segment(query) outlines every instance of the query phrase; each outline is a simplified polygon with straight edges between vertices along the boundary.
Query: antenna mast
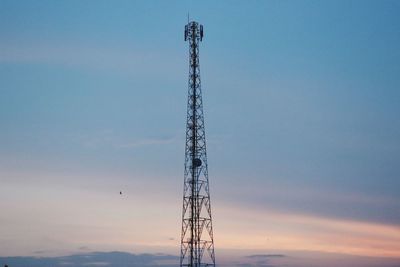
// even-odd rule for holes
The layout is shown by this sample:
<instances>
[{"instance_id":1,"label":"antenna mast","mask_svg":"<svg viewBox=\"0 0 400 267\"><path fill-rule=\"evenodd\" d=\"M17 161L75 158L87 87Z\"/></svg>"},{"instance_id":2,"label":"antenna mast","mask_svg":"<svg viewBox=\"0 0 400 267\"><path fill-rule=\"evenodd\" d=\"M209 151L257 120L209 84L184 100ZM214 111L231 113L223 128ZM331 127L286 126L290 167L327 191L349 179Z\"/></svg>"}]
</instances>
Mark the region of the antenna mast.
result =
<instances>
[{"instance_id":1,"label":"antenna mast","mask_svg":"<svg viewBox=\"0 0 400 267\"><path fill-rule=\"evenodd\" d=\"M204 121L202 99L199 62L199 43L203 38L203 26L193 20L185 26L184 40L189 42L189 72L188 91L187 114L185 155L184 185L183 200L181 243L181 249L180 266L197 267L215 266L214 244L211 211L208 174Z\"/></svg>"}]
</instances>

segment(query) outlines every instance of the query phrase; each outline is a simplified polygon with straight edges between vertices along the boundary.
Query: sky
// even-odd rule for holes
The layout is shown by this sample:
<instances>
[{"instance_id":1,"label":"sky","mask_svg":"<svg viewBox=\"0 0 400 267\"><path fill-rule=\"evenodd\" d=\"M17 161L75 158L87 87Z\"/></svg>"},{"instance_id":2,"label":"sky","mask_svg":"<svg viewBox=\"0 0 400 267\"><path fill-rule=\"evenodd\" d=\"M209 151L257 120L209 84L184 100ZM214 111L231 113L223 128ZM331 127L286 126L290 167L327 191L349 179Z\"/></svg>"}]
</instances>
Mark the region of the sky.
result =
<instances>
[{"instance_id":1,"label":"sky","mask_svg":"<svg viewBox=\"0 0 400 267\"><path fill-rule=\"evenodd\" d=\"M2 260L17 256L36 257L75 257L87 253L104 263L103 255L89 253L120 251L128 254L115 254L139 259L141 255L153 255L146 263L150 266L162 255L173 261L179 255L182 199L188 68L188 43L184 42L183 32L188 16L204 25L204 39L200 46L200 61L216 256L221 266L372 266L400 267L400 49L400 1L178 1L12 1L0 0L0 256Z\"/></svg>"}]
</instances>

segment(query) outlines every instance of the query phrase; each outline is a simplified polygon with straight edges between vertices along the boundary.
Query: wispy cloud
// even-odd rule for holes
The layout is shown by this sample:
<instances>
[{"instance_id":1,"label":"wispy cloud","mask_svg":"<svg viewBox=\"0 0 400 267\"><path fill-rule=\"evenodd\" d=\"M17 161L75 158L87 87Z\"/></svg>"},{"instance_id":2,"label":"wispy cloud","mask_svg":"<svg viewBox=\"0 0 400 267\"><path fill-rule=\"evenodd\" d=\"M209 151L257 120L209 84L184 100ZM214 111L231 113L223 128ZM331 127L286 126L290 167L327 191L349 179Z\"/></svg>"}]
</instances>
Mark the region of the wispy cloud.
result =
<instances>
[{"instance_id":1,"label":"wispy cloud","mask_svg":"<svg viewBox=\"0 0 400 267\"><path fill-rule=\"evenodd\" d=\"M78 135L78 141L85 147L94 149L101 147L107 147L117 149L130 149L147 146L162 145L170 144L180 140L177 136L168 136L152 137L148 137L126 138L114 133L113 131L102 131L91 133L87 133Z\"/></svg>"},{"instance_id":2,"label":"wispy cloud","mask_svg":"<svg viewBox=\"0 0 400 267\"><path fill-rule=\"evenodd\" d=\"M281 258L286 256L282 254L256 254L254 255L250 255L246 257L249 258L256 258L260 259L265 258Z\"/></svg>"},{"instance_id":3,"label":"wispy cloud","mask_svg":"<svg viewBox=\"0 0 400 267\"><path fill-rule=\"evenodd\" d=\"M158 53L156 49L153 50L148 47L118 47L103 45L96 43L49 42L44 43L31 43L27 44L13 43L6 43L0 44L0 63L35 64L47 64L94 70L118 71L118 73L141 76L153 76L155 71L160 70L159 75L170 75L172 70L177 69L177 58L170 54Z\"/></svg>"},{"instance_id":4,"label":"wispy cloud","mask_svg":"<svg viewBox=\"0 0 400 267\"><path fill-rule=\"evenodd\" d=\"M400 208L400 198L391 196L384 196L377 193L366 194L365 192L355 191L347 191L320 185L295 185L288 182L277 182L275 178L266 177L266 181L270 180L272 182L264 182L265 186L256 188L246 185L235 188L236 194L242 196L231 201L237 201L237 205L247 208L258 209L261 211L269 208L288 213L299 213L317 217L321 217L352 221L363 221L367 223L373 223L393 225L400 225L400 214L397 212Z\"/></svg>"},{"instance_id":5,"label":"wispy cloud","mask_svg":"<svg viewBox=\"0 0 400 267\"><path fill-rule=\"evenodd\" d=\"M152 138L147 139L144 139L131 142L123 143L118 145L117 147L124 148L134 148L142 146L156 145L160 145L173 143L176 139L176 138Z\"/></svg>"},{"instance_id":6,"label":"wispy cloud","mask_svg":"<svg viewBox=\"0 0 400 267\"><path fill-rule=\"evenodd\" d=\"M44 254L50 252L47 250L37 250L32 252L35 254Z\"/></svg>"},{"instance_id":7,"label":"wispy cloud","mask_svg":"<svg viewBox=\"0 0 400 267\"><path fill-rule=\"evenodd\" d=\"M235 227L220 230L220 244L227 247L236 248L251 247L254 249L265 249L300 250L340 253L364 256L389 257L400 257L398 248L400 243L400 230L398 226L350 220L321 217L298 213L287 213L277 210L265 209L261 212L260 210L237 209L229 206L225 206L218 209L220 214L224 219L223 224L228 225L230 220L235 220ZM274 254L265 254L265 258L272 259ZM257 254L254 258L260 258L262 255ZM240 211L240 218L236 217Z\"/></svg>"}]
</instances>

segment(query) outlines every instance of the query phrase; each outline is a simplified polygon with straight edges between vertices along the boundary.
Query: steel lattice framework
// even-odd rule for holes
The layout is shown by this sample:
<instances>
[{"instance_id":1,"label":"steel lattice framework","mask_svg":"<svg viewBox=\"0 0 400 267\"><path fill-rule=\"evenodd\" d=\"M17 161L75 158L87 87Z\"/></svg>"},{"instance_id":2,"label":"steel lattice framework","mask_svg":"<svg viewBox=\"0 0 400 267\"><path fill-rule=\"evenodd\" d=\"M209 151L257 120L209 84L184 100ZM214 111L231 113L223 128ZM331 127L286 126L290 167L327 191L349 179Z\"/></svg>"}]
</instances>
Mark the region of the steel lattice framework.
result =
<instances>
[{"instance_id":1,"label":"steel lattice framework","mask_svg":"<svg viewBox=\"0 0 400 267\"><path fill-rule=\"evenodd\" d=\"M199 43L203 37L203 26L193 20L185 26L185 41L189 41L189 73L188 92L187 115L184 178L183 207L182 216L181 251L180 266L200 267L207 266L215 266L214 244L208 174L204 120L203 111L201 87L199 61Z\"/></svg>"}]
</instances>

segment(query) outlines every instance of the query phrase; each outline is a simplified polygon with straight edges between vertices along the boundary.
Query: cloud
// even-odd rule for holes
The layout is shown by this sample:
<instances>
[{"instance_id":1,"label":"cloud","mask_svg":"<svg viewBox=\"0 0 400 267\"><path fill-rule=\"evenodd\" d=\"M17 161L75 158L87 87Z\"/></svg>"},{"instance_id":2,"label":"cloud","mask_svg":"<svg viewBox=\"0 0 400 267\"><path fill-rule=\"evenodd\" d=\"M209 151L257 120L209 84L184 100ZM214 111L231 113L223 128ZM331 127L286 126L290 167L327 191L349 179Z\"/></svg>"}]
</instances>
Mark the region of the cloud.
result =
<instances>
[{"instance_id":1,"label":"cloud","mask_svg":"<svg viewBox=\"0 0 400 267\"><path fill-rule=\"evenodd\" d=\"M120 148L134 148L142 146L157 145L169 144L173 142L176 139L174 138L154 138L152 139L144 139L131 142L124 143L117 145Z\"/></svg>"},{"instance_id":2,"label":"cloud","mask_svg":"<svg viewBox=\"0 0 400 267\"><path fill-rule=\"evenodd\" d=\"M37 250L32 252L35 254L42 254L47 253L50 251L46 250Z\"/></svg>"},{"instance_id":3,"label":"cloud","mask_svg":"<svg viewBox=\"0 0 400 267\"><path fill-rule=\"evenodd\" d=\"M123 137L117 134L110 130L104 130L102 131L96 132L89 134L81 134L77 135L78 142L79 142L85 147L89 148L94 149L105 146L107 147L111 147L115 149L130 149L147 146L160 145L165 145L173 143L179 139L177 136L141 137L135 138L135 139Z\"/></svg>"},{"instance_id":4,"label":"cloud","mask_svg":"<svg viewBox=\"0 0 400 267\"><path fill-rule=\"evenodd\" d=\"M111 264L108 262L90 262L83 265L87 266L108 266Z\"/></svg>"},{"instance_id":5,"label":"cloud","mask_svg":"<svg viewBox=\"0 0 400 267\"><path fill-rule=\"evenodd\" d=\"M278 258L285 257L285 255L281 254L256 254L254 255L250 255L246 257L248 258Z\"/></svg>"},{"instance_id":6,"label":"cloud","mask_svg":"<svg viewBox=\"0 0 400 267\"><path fill-rule=\"evenodd\" d=\"M110 72L113 71L131 76L143 77L145 76L152 77L157 70L157 75L170 78L172 73L177 67L179 63L173 54L158 53L156 48L142 47L112 47L104 45L84 43L67 43L48 42L46 43L29 43L29 45L12 43L5 43L0 45L0 63L35 64L40 64L71 67L75 68Z\"/></svg>"},{"instance_id":7,"label":"cloud","mask_svg":"<svg viewBox=\"0 0 400 267\"><path fill-rule=\"evenodd\" d=\"M238 250L234 250L225 255L226 259L222 256L218 262L218 266L255 267L276 267L280 266L293 267L303 267L307 266L322 267L346 266L359 267L395 267L399 266L399 258L387 258L361 257L342 254L296 251L282 251L283 254L252 254L247 256L238 254ZM179 257L174 255L159 253L134 254L130 253L113 251L115 252L95 252L56 257L0 257L0 267L6 264L11 267L25 267L29 266L44 267L62 267L66 266L71 267L103 266L112 267L175 267L179 265ZM225 253L220 251L220 255Z\"/></svg>"},{"instance_id":8,"label":"cloud","mask_svg":"<svg viewBox=\"0 0 400 267\"><path fill-rule=\"evenodd\" d=\"M244 247L261 250L268 251L276 249L285 250L296 250L300 249L310 251L331 252L364 256L387 257L400 257L398 246L400 238L400 232L398 226L350 220L336 219L314 216L298 213L286 213L281 211L266 208L263 213L256 209L244 209L225 205L217 208L222 219L218 222L228 226L230 221L235 220L236 225L219 230L220 239L219 244L225 247L234 248ZM263 257L270 259L278 259L279 257ZM250 255L265 255L263 253L255 253ZM236 217L240 211L240 218ZM282 259L287 259L287 257L280 257ZM251 224L248 222L258 222Z\"/></svg>"},{"instance_id":9,"label":"cloud","mask_svg":"<svg viewBox=\"0 0 400 267\"><path fill-rule=\"evenodd\" d=\"M95 252L91 253L81 254L67 256L57 257L0 257L0 263L3 264L3 263L13 267L39 266L44 267L59 267L66 266L77 267L94 266L127 267L133 267L142 266L151 267L156 266L171 267L177 265L179 257L166 254L134 254L122 252ZM162 264L163 261L174 261L174 264L168 263Z\"/></svg>"},{"instance_id":10,"label":"cloud","mask_svg":"<svg viewBox=\"0 0 400 267\"><path fill-rule=\"evenodd\" d=\"M400 200L398 197L386 196L382 196L378 194L369 194L357 191L349 192L332 188L323 187L322 185L302 186L294 186L289 183L283 182L275 182L274 178L267 177L266 180L270 179L274 182L267 183L265 187L251 188L242 187L235 189L242 197L231 200L239 202L236 204L246 208L250 207L265 211L268 208L278 210L289 213L299 213L311 216L328 218L342 220L351 220L362 221L368 223L376 223L392 225L400 225L400 214L397 212L400 208Z\"/></svg>"},{"instance_id":11,"label":"cloud","mask_svg":"<svg viewBox=\"0 0 400 267\"><path fill-rule=\"evenodd\" d=\"M276 267L276 265L272 265L265 263L257 263L253 264L245 263L238 263L240 264L236 264L235 266L240 267Z\"/></svg>"},{"instance_id":12,"label":"cloud","mask_svg":"<svg viewBox=\"0 0 400 267\"><path fill-rule=\"evenodd\" d=\"M281 266L281 265L277 263L281 262L278 260L287 256L283 254L251 254L253 255L244 256L242 260L240 262L236 262L233 266L242 267L272 267Z\"/></svg>"},{"instance_id":13,"label":"cloud","mask_svg":"<svg viewBox=\"0 0 400 267\"><path fill-rule=\"evenodd\" d=\"M262 260L258 260L252 263L238 263L234 266L243 267L274 267L279 266L271 263L270 263L268 259L264 259Z\"/></svg>"}]
</instances>

